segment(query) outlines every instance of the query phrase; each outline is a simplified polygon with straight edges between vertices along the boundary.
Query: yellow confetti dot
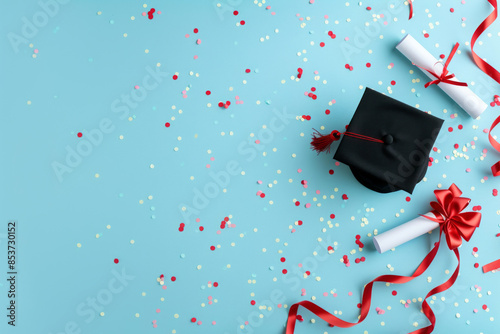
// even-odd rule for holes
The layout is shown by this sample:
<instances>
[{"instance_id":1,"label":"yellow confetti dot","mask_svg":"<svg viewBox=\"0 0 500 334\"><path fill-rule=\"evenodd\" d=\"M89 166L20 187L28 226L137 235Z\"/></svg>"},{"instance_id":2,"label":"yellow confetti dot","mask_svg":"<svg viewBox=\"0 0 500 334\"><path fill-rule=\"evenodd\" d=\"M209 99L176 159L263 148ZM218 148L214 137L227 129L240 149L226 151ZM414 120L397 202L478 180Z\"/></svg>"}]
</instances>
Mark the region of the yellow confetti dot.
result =
<instances>
[{"instance_id":1,"label":"yellow confetti dot","mask_svg":"<svg viewBox=\"0 0 500 334\"><path fill-rule=\"evenodd\" d=\"M77 243L77 247L80 248L81 248L82 244L81 246L81 243Z\"/></svg>"}]
</instances>

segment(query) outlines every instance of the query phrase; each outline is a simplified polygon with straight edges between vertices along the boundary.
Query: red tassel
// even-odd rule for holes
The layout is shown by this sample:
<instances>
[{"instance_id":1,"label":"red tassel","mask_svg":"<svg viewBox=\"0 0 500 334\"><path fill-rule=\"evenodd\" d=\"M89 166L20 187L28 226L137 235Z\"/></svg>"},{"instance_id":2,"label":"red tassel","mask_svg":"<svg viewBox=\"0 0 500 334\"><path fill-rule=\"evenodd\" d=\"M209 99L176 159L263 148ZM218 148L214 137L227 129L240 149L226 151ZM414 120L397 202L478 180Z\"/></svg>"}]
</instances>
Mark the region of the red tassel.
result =
<instances>
[{"instance_id":1,"label":"red tassel","mask_svg":"<svg viewBox=\"0 0 500 334\"><path fill-rule=\"evenodd\" d=\"M333 142L339 140L341 136L340 132L336 130L332 131L331 133L327 135L323 135L319 132L317 130L313 129L315 131L313 134L311 143L311 147L313 150L318 152L318 154L325 151L330 152L330 147Z\"/></svg>"}]
</instances>

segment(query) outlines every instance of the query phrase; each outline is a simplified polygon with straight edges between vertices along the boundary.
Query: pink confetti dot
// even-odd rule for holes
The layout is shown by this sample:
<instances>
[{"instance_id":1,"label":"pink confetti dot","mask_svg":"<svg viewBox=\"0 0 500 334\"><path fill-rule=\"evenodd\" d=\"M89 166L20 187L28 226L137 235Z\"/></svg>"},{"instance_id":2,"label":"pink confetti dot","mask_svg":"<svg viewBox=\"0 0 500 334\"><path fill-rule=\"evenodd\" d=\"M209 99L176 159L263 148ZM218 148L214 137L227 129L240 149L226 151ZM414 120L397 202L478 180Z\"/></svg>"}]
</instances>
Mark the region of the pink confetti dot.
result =
<instances>
[{"instance_id":1,"label":"pink confetti dot","mask_svg":"<svg viewBox=\"0 0 500 334\"><path fill-rule=\"evenodd\" d=\"M212 325L216 325L216 321L212 321Z\"/></svg>"},{"instance_id":2,"label":"pink confetti dot","mask_svg":"<svg viewBox=\"0 0 500 334\"><path fill-rule=\"evenodd\" d=\"M201 39L197 39L196 42L196 44L200 45L201 43Z\"/></svg>"},{"instance_id":3,"label":"pink confetti dot","mask_svg":"<svg viewBox=\"0 0 500 334\"><path fill-rule=\"evenodd\" d=\"M160 309L156 309L156 313L160 313Z\"/></svg>"},{"instance_id":4,"label":"pink confetti dot","mask_svg":"<svg viewBox=\"0 0 500 334\"><path fill-rule=\"evenodd\" d=\"M135 85L134 87L136 90L140 88L138 85Z\"/></svg>"},{"instance_id":5,"label":"pink confetti dot","mask_svg":"<svg viewBox=\"0 0 500 334\"><path fill-rule=\"evenodd\" d=\"M306 208L310 208L311 206L310 202L309 204L308 202L305 206Z\"/></svg>"}]
</instances>

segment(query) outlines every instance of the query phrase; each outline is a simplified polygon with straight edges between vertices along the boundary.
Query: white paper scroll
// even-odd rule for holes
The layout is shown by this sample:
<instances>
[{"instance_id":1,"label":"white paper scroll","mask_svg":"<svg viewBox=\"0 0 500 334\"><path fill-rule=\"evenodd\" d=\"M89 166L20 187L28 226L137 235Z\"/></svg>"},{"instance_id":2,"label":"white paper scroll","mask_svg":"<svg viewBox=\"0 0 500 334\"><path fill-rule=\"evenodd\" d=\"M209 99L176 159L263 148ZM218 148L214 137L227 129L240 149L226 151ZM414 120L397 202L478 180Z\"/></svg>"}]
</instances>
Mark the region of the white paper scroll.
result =
<instances>
[{"instance_id":1,"label":"white paper scroll","mask_svg":"<svg viewBox=\"0 0 500 334\"><path fill-rule=\"evenodd\" d=\"M409 34L407 34L396 47L396 48L414 64L419 66L428 77L434 80L436 78L422 68L432 71L439 76L442 74L444 65L440 62ZM441 82L437 85L445 92L463 109L473 118L478 118L484 111L489 106L466 86L459 86ZM459 81L456 77L449 80L453 81ZM454 73L449 68L448 69L449 73ZM453 59L450 66L453 67Z\"/></svg>"},{"instance_id":2,"label":"white paper scroll","mask_svg":"<svg viewBox=\"0 0 500 334\"><path fill-rule=\"evenodd\" d=\"M387 251L420 236L433 230L439 227L439 224L421 216L418 217L408 222L376 236L373 239L375 247L379 253L383 253ZM435 217L434 213L430 212L423 216Z\"/></svg>"}]
</instances>

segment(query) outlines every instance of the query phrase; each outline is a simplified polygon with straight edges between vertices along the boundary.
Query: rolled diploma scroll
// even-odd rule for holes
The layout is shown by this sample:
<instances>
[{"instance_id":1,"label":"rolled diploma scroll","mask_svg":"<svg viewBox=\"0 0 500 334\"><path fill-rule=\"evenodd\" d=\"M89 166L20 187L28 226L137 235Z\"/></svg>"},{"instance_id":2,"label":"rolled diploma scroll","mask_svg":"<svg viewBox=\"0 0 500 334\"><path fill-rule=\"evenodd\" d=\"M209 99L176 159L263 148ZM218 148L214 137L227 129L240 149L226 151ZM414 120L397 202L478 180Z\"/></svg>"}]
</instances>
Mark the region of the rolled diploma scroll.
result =
<instances>
[{"instance_id":1,"label":"rolled diploma scroll","mask_svg":"<svg viewBox=\"0 0 500 334\"><path fill-rule=\"evenodd\" d=\"M420 216L408 222L376 236L373 239L375 247L379 253L383 253L387 251L420 236L433 230L439 227L439 224L424 217ZM423 216L436 217L431 211Z\"/></svg>"},{"instance_id":2,"label":"rolled diploma scroll","mask_svg":"<svg viewBox=\"0 0 500 334\"><path fill-rule=\"evenodd\" d=\"M432 71L439 76L442 74L444 65L440 62L409 34L407 34L396 47L396 48L413 63L419 66L424 73L430 78L434 80L436 78L424 69ZM488 106L487 104L466 86L459 86L441 82L437 85L445 92L463 109L474 119L480 116ZM459 81L455 76L451 81ZM450 74L454 73L448 69Z\"/></svg>"}]
</instances>

